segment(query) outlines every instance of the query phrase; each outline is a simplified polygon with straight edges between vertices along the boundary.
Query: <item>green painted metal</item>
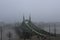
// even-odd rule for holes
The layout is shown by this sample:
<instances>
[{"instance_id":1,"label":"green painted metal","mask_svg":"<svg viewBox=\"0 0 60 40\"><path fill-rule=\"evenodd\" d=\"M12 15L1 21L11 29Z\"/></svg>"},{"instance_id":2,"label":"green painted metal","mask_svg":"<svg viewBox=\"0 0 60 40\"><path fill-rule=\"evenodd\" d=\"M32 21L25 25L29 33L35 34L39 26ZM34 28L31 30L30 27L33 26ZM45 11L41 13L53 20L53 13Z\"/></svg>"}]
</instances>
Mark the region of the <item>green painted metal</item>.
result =
<instances>
[{"instance_id":1,"label":"green painted metal","mask_svg":"<svg viewBox=\"0 0 60 40\"><path fill-rule=\"evenodd\" d=\"M21 27L24 31L29 32L33 32L39 35L45 36L50 35L54 36L54 34L52 34L43 30L44 29L39 28L31 22L28 21L28 23L24 22L22 22Z\"/></svg>"},{"instance_id":2,"label":"green painted metal","mask_svg":"<svg viewBox=\"0 0 60 40\"><path fill-rule=\"evenodd\" d=\"M42 29L37 27L37 26L32 23L28 24L33 26L29 26L31 27L38 32L42 33L43 34L48 34L50 33L43 30Z\"/></svg>"},{"instance_id":3,"label":"green painted metal","mask_svg":"<svg viewBox=\"0 0 60 40\"><path fill-rule=\"evenodd\" d=\"M28 28L39 35L43 35L45 34L42 34L38 32L32 28L27 24L26 24ZM47 35L45 35L45 36L46 36Z\"/></svg>"}]
</instances>

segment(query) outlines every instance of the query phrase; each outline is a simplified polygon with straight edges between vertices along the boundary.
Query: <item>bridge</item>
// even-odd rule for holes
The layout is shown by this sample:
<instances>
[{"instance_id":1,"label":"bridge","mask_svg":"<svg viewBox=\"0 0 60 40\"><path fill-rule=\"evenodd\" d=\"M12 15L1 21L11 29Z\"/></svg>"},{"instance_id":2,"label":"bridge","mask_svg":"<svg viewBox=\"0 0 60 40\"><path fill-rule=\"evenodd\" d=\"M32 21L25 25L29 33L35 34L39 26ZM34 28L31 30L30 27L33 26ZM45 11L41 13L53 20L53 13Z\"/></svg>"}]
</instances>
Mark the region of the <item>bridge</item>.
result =
<instances>
[{"instance_id":1,"label":"bridge","mask_svg":"<svg viewBox=\"0 0 60 40\"><path fill-rule=\"evenodd\" d=\"M19 37L24 38L30 38L35 35L37 35L38 39L40 37L44 39L47 39L48 36L55 36L55 34L51 33L48 32L42 29L37 27L37 26L32 23L31 18L30 16L29 19L30 20L25 20L24 15L23 17L23 21L20 26L15 28L17 33L19 36Z\"/></svg>"}]
</instances>

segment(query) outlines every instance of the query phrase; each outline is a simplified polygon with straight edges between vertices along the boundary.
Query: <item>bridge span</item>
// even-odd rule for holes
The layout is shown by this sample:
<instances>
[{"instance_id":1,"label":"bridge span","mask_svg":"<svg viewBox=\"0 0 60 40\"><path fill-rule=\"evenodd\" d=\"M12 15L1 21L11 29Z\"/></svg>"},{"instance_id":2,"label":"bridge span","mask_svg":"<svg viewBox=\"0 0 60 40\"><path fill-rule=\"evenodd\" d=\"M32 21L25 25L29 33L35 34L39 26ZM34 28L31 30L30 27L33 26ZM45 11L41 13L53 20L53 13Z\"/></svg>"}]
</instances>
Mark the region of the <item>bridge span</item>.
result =
<instances>
[{"instance_id":1,"label":"bridge span","mask_svg":"<svg viewBox=\"0 0 60 40\"><path fill-rule=\"evenodd\" d=\"M48 32L42 29L37 27L37 26L33 24L30 17L29 16L29 20L25 20L24 16L23 18L23 21L19 27L16 27L16 32L17 30L18 35L20 35L20 37L25 38L30 38L35 35L37 35L39 39L39 37L40 37L44 39L48 38L49 36L53 36L51 37L56 36L55 34L51 33Z\"/></svg>"}]
</instances>

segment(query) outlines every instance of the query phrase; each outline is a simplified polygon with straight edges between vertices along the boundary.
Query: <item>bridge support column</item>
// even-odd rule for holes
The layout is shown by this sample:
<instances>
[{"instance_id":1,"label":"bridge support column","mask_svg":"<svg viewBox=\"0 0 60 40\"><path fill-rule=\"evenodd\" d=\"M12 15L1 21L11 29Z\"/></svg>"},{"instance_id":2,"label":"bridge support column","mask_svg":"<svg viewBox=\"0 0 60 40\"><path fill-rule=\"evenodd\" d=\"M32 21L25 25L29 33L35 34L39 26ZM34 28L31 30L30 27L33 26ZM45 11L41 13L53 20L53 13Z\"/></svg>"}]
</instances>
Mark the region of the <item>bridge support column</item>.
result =
<instances>
[{"instance_id":1,"label":"bridge support column","mask_svg":"<svg viewBox=\"0 0 60 40\"><path fill-rule=\"evenodd\" d=\"M42 40L41 39L39 35L37 36L38 40Z\"/></svg>"}]
</instances>

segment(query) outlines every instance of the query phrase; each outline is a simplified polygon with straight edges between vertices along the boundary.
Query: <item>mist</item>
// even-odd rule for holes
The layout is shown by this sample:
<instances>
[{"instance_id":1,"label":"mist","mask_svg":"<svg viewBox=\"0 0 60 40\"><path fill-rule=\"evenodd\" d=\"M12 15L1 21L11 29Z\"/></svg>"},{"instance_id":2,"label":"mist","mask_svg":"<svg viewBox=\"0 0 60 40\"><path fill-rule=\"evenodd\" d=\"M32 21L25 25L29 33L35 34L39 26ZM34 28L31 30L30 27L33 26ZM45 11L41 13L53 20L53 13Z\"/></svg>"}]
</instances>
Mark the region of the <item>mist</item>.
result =
<instances>
[{"instance_id":1,"label":"mist","mask_svg":"<svg viewBox=\"0 0 60 40\"><path fill-rule=\"evenodd\" d=\"M15 22L22 21L23 17L23 13L25 17L26 18L28 19L30 14L31 14L32 21L37 22L60 22L60 0L0 0L0 21L5 22Z\"/></svg>"}]
</instances>

